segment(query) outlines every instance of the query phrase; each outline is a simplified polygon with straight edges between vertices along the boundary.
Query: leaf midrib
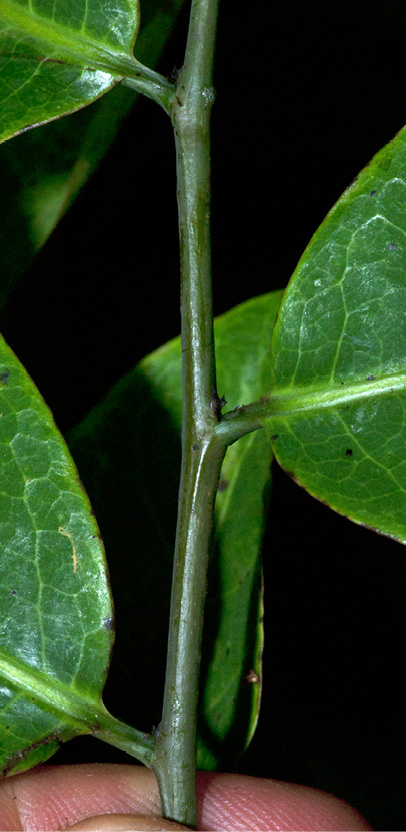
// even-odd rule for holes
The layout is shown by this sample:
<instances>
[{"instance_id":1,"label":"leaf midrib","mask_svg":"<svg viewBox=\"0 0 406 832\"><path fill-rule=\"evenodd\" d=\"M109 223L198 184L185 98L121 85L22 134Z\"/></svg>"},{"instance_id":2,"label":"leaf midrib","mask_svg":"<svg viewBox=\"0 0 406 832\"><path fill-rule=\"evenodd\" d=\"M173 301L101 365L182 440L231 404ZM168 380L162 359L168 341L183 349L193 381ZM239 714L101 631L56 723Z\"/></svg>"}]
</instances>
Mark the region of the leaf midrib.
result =
<instances>
[{"instance_id":1,"label":"leaf midrib","mask_svg":"<svg viewBox=\"0 0 406 832\"><path fill-rule=\"evenodd\" d=\"M0 653L0 678L10 685L12 689L47 712L60 719L63 729L73 729L76 734L92 734L110 744L122 749L145 764L150 766L155 752L155 739L153 734L145 734L121 722L109 714L96 691L93 699L85 694L77 695L56 679L37 669L30 668L19 659Z\"/></svg>"},{"instance_id":2,"label":"leaf midrib","mask_svg":"<svg viewBox=\"0 0 406 832\"><path fill-rule=\"evenodd\" d=\"M98 69L120 77L129 77L136 78L138 74L137 63L133 57L115 49L109 47L62 24L47 20L32 11L28 13L26 9L11 0L0 0L0 18L13 28L41 44L43 57L38 56L38 60L50 59L51 54L54 60L60 58L71 64L86 68ZM32 59L32 55L28 55L28 59Z\"/></svg>"},{"instance_id":3,"label":"leaf midrib","mask_svg":"<svg viewBox=\"0 0 406 832\"><path fill-rule=\"evenodd\" d=\"M97 730L99 723L98 716L105 710L101 701L93 700L82 695L78 696L55 678L36 669L27 667L22 661L0 653L0 678L11 685L17 694L22 693L29 699L33 700L45 710L59 717L66 723L74 724L76 729L82 729L86 733Z\"/></svg>"},{"instance_id":4,"label":"leaf midrib","mask_svg":"<svg viewBox=\"0 0 406 832\"><path fill-rule=\"evenodd\" d=\"M317 411L359 403L383 396L406 391L406 373L397 373L377 379L364 381L345 382L339 385L323 386L310 388L290 387L292 388L274 386L267 404L269 416L282 416L312 411Z\"/></svg>"}]
</instances>

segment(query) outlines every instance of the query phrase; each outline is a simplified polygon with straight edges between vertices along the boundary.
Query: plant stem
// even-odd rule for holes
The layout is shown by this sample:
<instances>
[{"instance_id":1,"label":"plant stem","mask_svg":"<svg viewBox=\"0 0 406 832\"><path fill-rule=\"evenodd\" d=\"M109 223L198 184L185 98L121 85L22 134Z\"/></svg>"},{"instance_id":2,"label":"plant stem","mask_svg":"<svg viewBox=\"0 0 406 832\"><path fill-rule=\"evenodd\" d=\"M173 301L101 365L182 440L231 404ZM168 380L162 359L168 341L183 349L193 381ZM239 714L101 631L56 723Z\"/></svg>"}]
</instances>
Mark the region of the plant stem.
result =
<instances>
[{"instance_id":1,"label":"plant stem","mask_svg":"<svg viewBox=\"0 0 406 832\"><path fill-rule=\"evenodd\" d=\"M175 555L168 643L168 655L162 720L157 733L155 759L151 762L159 783L163 815L168 818L193 826L197 826L197 813L195 783L196 745L196 720L201 640L208 554L216 487L226 447L215 438L207 441L199 436L199 449L186 454L180 489L180 504Z\"/></svg>"},{"instance_id":2,"label":"plant stem","mask_svg":"<svg viewBox=\"0 0 406 832\"><path fill-rule=\"evenodd\" d=\"M216 434L229 446L246 434L262 428L264 418L268 417L270 412L270 393L256 401L245 405L244 404L222 415L221 420L216 427Z\"/></svg>"},{"instance_id":3,"label":"plant stem","mask_svg":"<svg viewBox=\"0 0 406 832\"><path fill-rule=\"evenodd\" d=\"M157 733L156 756L153 766L159 783L163 815L193 827L197 824L195 777L196 753L196 720L201 642L208 556L215 496L226 444L215 432L221 412L216 390L211 282L210 215L210 112L214 97L212 75L218 0L193 0L184 65L179 78L171 112L176 145L181 266L181 299L183 386L182 464L168 643L168 654L162 720Z\"/></svg>"},{"instance_id":4,"label":"plant stem","mask_svg":"<svg viewBox=\"0 0 406 832\"><path fill-rule=\"evenodd\" d=\"M145 734L114 718L108 711L100 712L97 719L97 729L94 735L99 739L111 745L124 751L144 764L150 767L155 754L155 738L153 734Z\"/></svg>"},{"instance_id":5,"label":"plant stem","mask_svg":"<svg viewBox=\"0 0 406 832\"><path fill-rule=\"evenodd\" d=\"M142 93L160 105L166 113L169 113L173 100L175 90L175 86L171 81L160 75L156 72L145 67L133 58L131 65L127 70L128 74L122 79L122 84L140 93Z\"/></svg>"}]
</instances>

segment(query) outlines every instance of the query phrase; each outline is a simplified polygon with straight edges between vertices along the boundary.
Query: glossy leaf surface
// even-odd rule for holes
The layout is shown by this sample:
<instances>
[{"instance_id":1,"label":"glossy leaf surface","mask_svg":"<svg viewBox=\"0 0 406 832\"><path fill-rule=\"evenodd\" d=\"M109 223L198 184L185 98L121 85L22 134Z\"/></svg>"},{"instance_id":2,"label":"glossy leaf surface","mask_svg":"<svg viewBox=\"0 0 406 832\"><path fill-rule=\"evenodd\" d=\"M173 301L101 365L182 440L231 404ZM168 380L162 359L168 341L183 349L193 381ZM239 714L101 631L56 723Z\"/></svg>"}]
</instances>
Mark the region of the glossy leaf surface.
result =
<instances>
[{"instance_id":1,"label":"glossy leaf surface","mask_svg":"<svg viewBox=\"0 0 406 832\"><path fill-rule=\"evenodd\" d=\"M125 678L131 698L147 725L159 721L164 667L179 478L182 395L180 342L177 338L142 360L69 437L69 444L100 520L104 540L108 549L113 590L117 609L117 640L106 695L116 701ZM205 621L202 674L203 684L199 730L199 767L209 768L229 764L242 753L254 730L259 705L262 637L262 601L260 555L271 454L269 444L263 432L254 433L232 446L226 455L215 510L213 552L209 574L209 591ZM218 346L218 391L228 399L227 409L248 401L269 389L269 356L271 332L281 294L277 292L249 301L215 320L215 333ZM134 690L126 666L139 666L148 680L148 703L142 689ZM134 610L132 584L143 586ZM129 720L122 700L120 713Z\"/></svg>"},{"instance_id":2,"label":"glossy leaf surface","mask_svg":"<svg viewBox=\"0 0 406 832\"><path fill-rule=\"evenodd\" d=\"M34 385L3 339L0 345L0 593L0 770L4 774L23 770L51 756L61 742L75 735L93 730L98 711L104 712L100 697L106 674L112 642L112 611L103 550L87 498L78 480L76 469L46 407Z\"/></svg>"},{"instance_id":3,"label":"glossy leaf surface","mask_svg":"<svg viewBox=\"0 0 406 832\"><path fill-rule=\"evenodd\" d=\"M117 84L107 95L103 96L90 107L82 109L67 119L58 119L37 130L29 130L12 142L5 142L0 148L0 212L2 219L0 229L0 265L2 277L0 285L0 308L17 279L35 254L44 244L59 221L74 201L80 190L97 168L114 140L123 122L139 95L121 84ZM159 59L168 40L184 0L177 0L169 6L165 0L148 0L143 9L141 26L136 43L136 58L147 66L154 67Z\"/></svg>"},{"instance_id":4,"label":"glossy leaf surface","mask_svg":"<svg viewBox=\"0 0 406 832\"><path fill-rule=\"evenodd\" d=\"M0 0L0 142L31 126L37 125L79 109L99 97L121 78L131 73L134 62L130 56L139 21L137 0L118 0L112 4L97 0L74 2L31 2L27 0Z\"/></svg>"},{"instance_id":5,"label":"glossy leaf surface","mask_svg":"<svg viewBox=\"0 0 406 832\"><path fill-rule=\"evenodd\" d=\"M406 131L402 130L373 160L341 198L312 239L293 276L284 298L273 341L273 393L266 427L273 440L274 452L278 460L308 491L351 519L406 543Z\"/></svg>"}]
</instances>

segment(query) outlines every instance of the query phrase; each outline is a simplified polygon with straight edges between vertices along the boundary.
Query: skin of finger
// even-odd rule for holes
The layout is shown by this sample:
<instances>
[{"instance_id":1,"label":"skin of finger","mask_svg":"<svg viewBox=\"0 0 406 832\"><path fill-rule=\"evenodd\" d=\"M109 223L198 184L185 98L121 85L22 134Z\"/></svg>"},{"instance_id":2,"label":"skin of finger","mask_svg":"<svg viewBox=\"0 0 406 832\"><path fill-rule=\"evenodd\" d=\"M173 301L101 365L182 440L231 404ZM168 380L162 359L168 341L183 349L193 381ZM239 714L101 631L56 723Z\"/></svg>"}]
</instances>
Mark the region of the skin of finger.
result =
<instances>
[{"instance_id":1,"label":"skin of finger","mask_svg":"<svg viewBox=\"0 0 406 832\"><path fill-rule=\"evenodd\" d=\"M174 832L177 830L187 830L187 827L161 818L144 815L110 815L92 817L68 827L65 831L74 830L77 832L158 832L166 830Z\"/></svg>"},{"instance_id":2,"label":"skin of finger","mask_svg":"<svg viewBox=\"0 0 406 832\"><path fill-rule=\"evenodd\" d=\"M26 773L6 779L0 785L0 829L9 832L16 830L28 830L32 832L64 829L89 817L107 814L139 814L159 817L161 813L158 791L153 773L141 766L84 764L68 766L43 766Z\"/></svg>"},{"instance_id":3,"label":"skin of finger","mask_svg":"<svg viewBox=\"0 0 406 832\"><path fill-rule=\"evenodd\" d=\"M29 830L33 832L64 829L94 816L108 815L111 829L111 815L144 815L160 819L160 805L157 785L153 773L141 766L89 765L43 767L5 780L0 785L0 830ZM368 823L351 807L327 794L305 787L231 774L198 773L199 830L283 830L289 831L300 829L304 832L323 830L370 830ZM101 828L102 818L98 817L96 829Z\"/></svg>"},{"instance_id":4,"label":"skin of finger","mask_svg":"<svg viewBox=\"0 0 406 832\"><path fill-rule=\"evenodd\" d=\"M271 780L231 774L214 774L201 772L198 777L198 789L201 821L198 828L202 830L231 830L242 829L257 832L268 830L314 832L325 830L332 832L354 832L373 829L360 814L346 803L329 794L313 788Z\"/></svg>"}]
</instances>

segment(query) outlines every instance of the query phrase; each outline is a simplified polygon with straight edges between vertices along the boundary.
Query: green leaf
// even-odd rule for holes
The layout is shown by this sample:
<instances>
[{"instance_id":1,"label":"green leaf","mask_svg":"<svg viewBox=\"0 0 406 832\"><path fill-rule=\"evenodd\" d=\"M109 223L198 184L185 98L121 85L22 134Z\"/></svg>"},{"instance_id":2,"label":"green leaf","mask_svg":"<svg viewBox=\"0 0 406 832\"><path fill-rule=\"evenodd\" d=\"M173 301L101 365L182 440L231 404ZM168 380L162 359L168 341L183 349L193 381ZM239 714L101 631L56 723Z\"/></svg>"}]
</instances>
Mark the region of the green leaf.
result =
<instances>
[{"instance_id":1,"label":"green leaf","mask_svg":"<svg viewBox=\"0 0 406 832\"><path fill-rule=\"evenodd\" d=\"M261 549L269 494L271 457L266 437L262 431L256 431L242 438L229 447L223 464L215 508L213 550L209 573L203 645L203 665L206 676L200 704L200 728L198 744L198 763L201 768L212 769L231 766L245 750L255 732L261 699L263 630ZM282 294L278 291L246 301L215 321L218 390L227 397L227 410L258 398L268 390L270 382L269 359L271 335Z\"/></svg>"},{"instance_id":2,"label":"green leaf","mask_svg":"<svg viewBox=\"0 0 406 832\"><path fill-rule=\"evenodd\" d=\"M136 64L131 54L139 22L139 12L136 0L119 0L112 4L97 0L76 3L45 0L32 3L27 0L0 0L0 142L31 126L35 126L74 111L90 103L112 87L120 78L136 75Z\"/></svg>"},{"instance_id":3,"label":"green leaf","mask_svg":"<svg viewBox=\"0 0 406 832\"><path fill-rule=\"evenodd\" d=\"M32 382L2 338L0 344L0 657L0 770L3 774L21 771L48 758L63 740L98 729L98 716L106 714L101 698L112 644L112 610L103 549L97 527L70 456L48 410Z\"/></svg>"},{"instance_id":4,"label":"green leaf","mask_svg":"<svg viewBox=\"0 0 406 832\"><path fill-rule=\"evenodd\" d=\"M164 666L179 477L182 398L180 339L175 339L144 359L70 435L69 444L95 508L110 557L110 570L117 612L117 639L109 684L113 701L120 696L124 677L127 685L126 696L135 701L146 723L159 721L163 678L157 675L157 665ZM258 431L231 446L224 462L215 511L213 550L209 578L209 599L205 619L199 737L199 767L210 768L228 764L243 752L255 728L261 688L262 606L260 552L269 479L270 449L265 435ZM282 293L278 292L255 298L215 320L215 333L218 350L219 393L225 393L230 407L249 401L269 388L269 358L271 331ZM133 689L126 665L141 666L149 684L148 703L142 702L142 691ZM134 610L132 583L143 587ZM122 697L118 708L127 719L126 704ZM150 693L157 686L159 694Z\"/></svg>"},{"instance_id":5,"label":"green leaf","mask_svg":"<svg viewBox=\"0 0 406 832\"><path fill-rule=\"evenodd\" d=\"M313 238L298 265L285 295L273 340L273 386L266 428L273 439L274 453L281 465L311 493L351 519L406 543L406 142L406 132L404 128L392 142L380 151L339 200Z\"/></svg>"},{"instance_id":6,"label":"green leaf","mask_svg":"<svg viewBox=\"0 0 406 832\"><path fill-rule=\"evenodd\" d=\"M123 121L135 102L138 94L119 83L107 96L103 96L91 106L80 110L67 119L57 119L39 130L29 130L12 142L5 142L0 149L0 214L2 218L0 233L1 271L0 308L15 282L37 251L42 247L61 218L74 201L80 190L97 168L116 136ZM168 40L184 0L176 0L169 7L166 0L149 0L142 16L142 25L136 41L137 60L154 68Z\"/></svg>"}]
</instances>

